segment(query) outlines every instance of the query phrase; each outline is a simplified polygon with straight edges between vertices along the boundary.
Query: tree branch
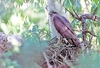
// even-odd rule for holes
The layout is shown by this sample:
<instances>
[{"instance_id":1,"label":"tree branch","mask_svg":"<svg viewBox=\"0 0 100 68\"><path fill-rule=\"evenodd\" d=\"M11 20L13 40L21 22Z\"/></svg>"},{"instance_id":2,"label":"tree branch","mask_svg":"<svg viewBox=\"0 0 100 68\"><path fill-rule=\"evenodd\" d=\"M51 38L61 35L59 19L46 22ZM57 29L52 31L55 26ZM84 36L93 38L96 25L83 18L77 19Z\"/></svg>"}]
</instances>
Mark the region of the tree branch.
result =
<instances>
[{"instance_id":1,"label":"tree branch","mask_svg":"<svg viewBox=\"0 0 100 68\"><path fill-rule=\"evenodd\" d=\"M85 33L89 33L91 35L95 37L98 37L91 32L89 31L84 31Z\"/></svg>"},{"instance_id":2,"label":"tree branch","mask_svg":"<svg viewBox=\"0 0 100 68\"><path fill-rule=\"evenodd\" d=\"M78 19L78 18L74 13L67 9L67 7L65 7L65 11L66 9L74 18Z\"/></svg>"},{"instance_id":3,"label":"tree branch","mask_svg":"<svg viewBox=\"0 0 100 68\"><path fill-rule=\"evenodd\" d=\"M73 5L72 8L76 16L79 18L79 17L74 8L73 9Z\"/></svg>"},{"instance_id":4,"label":"tree branch","mask_svg":"<svg viewBox=\"0 0 100 68\"><path fill-rule=\"evenodd\" d=\"M83 29L82 34L84 44L88 43L87 42L86 39L86 35L85 31L87 30L86 27L86 17L84 16L83 15L81 19L82 25L82 31Z\"/></svg>"},{"instance_id":5,"label":"tree branch","mask_svg":"<svg viewBox=\"0 0 100 68\"><path fill-rule=\"evenodd\" d=\"M89 19L94 21L100 22L100 17L96 15L95 15L98 9L98 7L95 9L93 14L84 14L84 15L77 15L77 13L75 12L75 10L73 9L74 13L67 9L67 7L65 7L65 10L67 10L74 18L77 19L81 21L82 19L81 18L82 18L82 16L85 16L86 17L86 19ZM74 14L75 13L75 14Z\"/></svg>"},{"instance_id":6,"label":"tree branch","mask_svg":"<svg viewBox=\"0 0 100 68\"><path fill-rule=\"evenodd\" d=\"M82 35L84 44L86 44L87 43L86 38L86 33L88 33L96 37L97 36L91 33L93 32L87 31L86 26L86 19L90 19L91 20L100 22L100 17L96 16L96 14L98 7L95 8L97 9L95 9L93 14L89 14L79 15L81 16L77 15L77 14L73 8L74 13L69 10L65 7L66 10L76 19L77 19L82 22Z\"/></svg>"},{"instance_id":7,"label":"tree branch","mask_svg":"<svg viewBox=\"0 0 100 68\"><path fill-rule=\"evenodd\" d=\"M47 64L48 68L53 68L51 64L50 66L49 60L46 55L45 52L43 54Z\"/></svg>"}]
</instances>

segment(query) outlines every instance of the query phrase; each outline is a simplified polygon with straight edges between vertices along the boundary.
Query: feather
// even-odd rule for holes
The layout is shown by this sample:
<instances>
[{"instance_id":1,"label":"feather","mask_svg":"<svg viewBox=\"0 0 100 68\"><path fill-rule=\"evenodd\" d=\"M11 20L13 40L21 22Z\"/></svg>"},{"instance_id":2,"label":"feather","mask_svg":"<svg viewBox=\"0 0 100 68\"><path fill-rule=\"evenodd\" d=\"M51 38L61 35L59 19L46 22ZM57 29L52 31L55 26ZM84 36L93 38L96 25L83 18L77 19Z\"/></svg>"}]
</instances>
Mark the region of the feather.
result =
<instances>
[{"instance_id":1,"label":"feather","mask_svg":"<svg viewBox=\"0 0 100 68\"><path fill-rule=\"evenodd\" d=\"M53 20L54 25L59 34L64 38L66 38L70 44L75 45L81 47L81 43L80 40L79 40L74 32L74 30L71 25L69 21L63 16L62 16L55 12L53 12L52 11L51 16Z\"/></svg>"}]
</instances>

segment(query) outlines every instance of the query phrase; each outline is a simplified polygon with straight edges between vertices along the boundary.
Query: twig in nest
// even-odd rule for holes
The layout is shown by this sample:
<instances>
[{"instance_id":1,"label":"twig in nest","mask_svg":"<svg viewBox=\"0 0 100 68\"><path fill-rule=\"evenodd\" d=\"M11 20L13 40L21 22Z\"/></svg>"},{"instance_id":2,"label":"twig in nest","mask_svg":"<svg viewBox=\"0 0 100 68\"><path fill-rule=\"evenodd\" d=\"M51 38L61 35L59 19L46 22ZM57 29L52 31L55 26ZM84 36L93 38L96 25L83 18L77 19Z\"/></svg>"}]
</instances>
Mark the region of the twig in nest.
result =
<instances>
[{"instance_id":1,"label":"twig in nest","mask_svg":"<svg viewBox=\"0 0 100 68\"><path fill-rule=\"evenodd\" d=\"M58 40L57 36L56 36L50 40L49 45L56 44L57 44Z\"/></svg>"},{"instance_id":2,"label":"twig in nest","mask_svg":"<svg viewBox=\"0 0 100 68\"><path fill-rule=\"evenodd\" d=\"M43 54L45 59L47 63L48 68L53 68L52 65L50 65L49 61L45 53L45 51Z\"/></svg>"},{"instance_id":3,"label":"twig in nest","mask_svg":"<svg viewBox=\"0 0 100 68\"><path fill-rule=\"evenodd\" d=\"M60 53L59 57L60 55L60 58L62 58L64 62L65 63L69 66L73 66L72 65L67 59L66 61L66 57L63 57Z\"/></svg>"}]
</instances>

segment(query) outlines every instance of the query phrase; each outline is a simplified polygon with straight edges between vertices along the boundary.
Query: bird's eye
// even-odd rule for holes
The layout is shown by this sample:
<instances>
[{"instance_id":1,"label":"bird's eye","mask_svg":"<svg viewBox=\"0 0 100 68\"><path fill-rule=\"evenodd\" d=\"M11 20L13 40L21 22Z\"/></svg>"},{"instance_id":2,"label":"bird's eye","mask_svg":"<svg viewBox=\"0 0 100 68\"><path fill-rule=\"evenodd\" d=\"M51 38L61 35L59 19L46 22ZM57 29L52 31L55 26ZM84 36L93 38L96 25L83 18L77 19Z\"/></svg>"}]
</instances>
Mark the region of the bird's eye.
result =
<instances>
[{"instance_id":1,"label":"bird's eye","mask_svg":"<svg viewBox=\"0 0 100 68\"><path fill-rule=\"evenodd\" d=\"M51 16L52 14L50 11L49 15Z\"/></svg>"}]
</instances>

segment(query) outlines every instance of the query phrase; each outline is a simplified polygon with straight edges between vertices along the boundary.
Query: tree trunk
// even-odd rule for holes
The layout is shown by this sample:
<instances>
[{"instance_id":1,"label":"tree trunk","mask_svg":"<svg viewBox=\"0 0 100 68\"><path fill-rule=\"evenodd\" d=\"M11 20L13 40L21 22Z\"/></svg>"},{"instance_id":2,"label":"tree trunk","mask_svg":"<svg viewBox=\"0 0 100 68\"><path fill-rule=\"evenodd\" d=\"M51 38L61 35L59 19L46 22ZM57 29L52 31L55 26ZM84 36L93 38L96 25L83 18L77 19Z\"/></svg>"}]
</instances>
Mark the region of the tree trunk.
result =
<instances>
[{"instance_id":1,"label":"tree trunk","mask_svg":"<svg viewBox=\"0 0 100 68\"><path fill-rule=\"evenodd\" d=\"M53 11L54 11L64 16L69 20L69 14L67 13L65 13L65 9L63 7L64 0L61 1L61 3L59 3L55 0L47 0L47 5L48 17L49 21L50 29L51 38L58 37L56 38L60 39L60 35L55 28L51 17L49 15L50 12Z\"/></svg>"}]
</instances>

